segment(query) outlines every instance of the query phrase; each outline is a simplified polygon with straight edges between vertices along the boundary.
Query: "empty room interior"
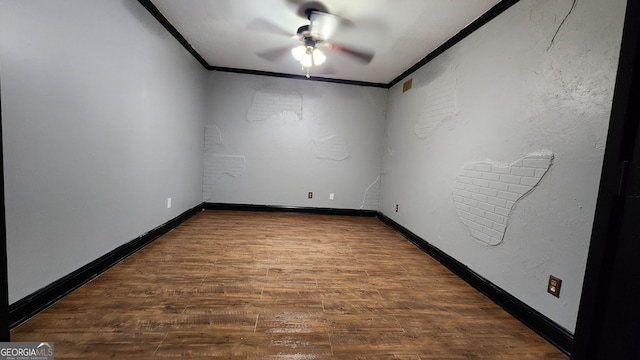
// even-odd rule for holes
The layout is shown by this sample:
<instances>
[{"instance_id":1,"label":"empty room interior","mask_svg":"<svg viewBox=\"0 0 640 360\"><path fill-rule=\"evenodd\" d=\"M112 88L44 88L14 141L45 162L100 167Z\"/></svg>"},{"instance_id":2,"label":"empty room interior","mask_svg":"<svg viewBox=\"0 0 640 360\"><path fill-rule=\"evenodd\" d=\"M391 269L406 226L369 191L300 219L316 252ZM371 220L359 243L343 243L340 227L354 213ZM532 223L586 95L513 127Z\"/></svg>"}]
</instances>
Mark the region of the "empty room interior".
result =
<instances>
[{"instance_id":1,"label":"empty room interior","mask_svg":"<svg viewBox=\"0 0 640 360\"><path fill-rule=\"evenodd\" d=\"M293 359L568 358L576 331L616 82L627 1L583 0L383 1L341 1L267 0L262 1L78 0L34 1L0 0L0 81L6 235L8 315L12 341L52 342L59 357L86 357L97 349L105 357L197 356L242 359ZM291 51L301 45L305 54L300 61Z\"/></svg>"}]
</instances>

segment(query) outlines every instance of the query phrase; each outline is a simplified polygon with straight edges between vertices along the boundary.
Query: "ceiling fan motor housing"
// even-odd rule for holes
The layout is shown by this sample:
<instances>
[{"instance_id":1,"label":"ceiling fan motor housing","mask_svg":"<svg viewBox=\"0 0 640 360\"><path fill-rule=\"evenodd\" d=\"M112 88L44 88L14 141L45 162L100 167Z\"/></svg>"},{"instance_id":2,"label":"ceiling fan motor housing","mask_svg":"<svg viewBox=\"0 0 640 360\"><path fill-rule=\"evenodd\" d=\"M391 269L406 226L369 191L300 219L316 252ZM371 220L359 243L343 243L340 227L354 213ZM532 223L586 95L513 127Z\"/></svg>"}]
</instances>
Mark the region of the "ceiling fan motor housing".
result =
<instances>
[{"instance_id":1,"label":"ceiling fan motor housing","mask_svg":"<svg viewBox=\"0 0 640 360\"><path fill-rule=\"evenodd\" d=\"M319 10L314 8L307 8L304 12L307 18L307 19L311 20L311 16L313 12L319 12Z\"/></svg>"},{"instance_id":2,"label":"ceiling fan motor housing","mask_svg":"<svg viewBox=\"0 0 640 360\"><path fill-rule=\"evenodd\" d=\"M315 48L316 45L318 41L309 36L304 38L306 47L310 47Z\"/></svg>"}]
</instances>

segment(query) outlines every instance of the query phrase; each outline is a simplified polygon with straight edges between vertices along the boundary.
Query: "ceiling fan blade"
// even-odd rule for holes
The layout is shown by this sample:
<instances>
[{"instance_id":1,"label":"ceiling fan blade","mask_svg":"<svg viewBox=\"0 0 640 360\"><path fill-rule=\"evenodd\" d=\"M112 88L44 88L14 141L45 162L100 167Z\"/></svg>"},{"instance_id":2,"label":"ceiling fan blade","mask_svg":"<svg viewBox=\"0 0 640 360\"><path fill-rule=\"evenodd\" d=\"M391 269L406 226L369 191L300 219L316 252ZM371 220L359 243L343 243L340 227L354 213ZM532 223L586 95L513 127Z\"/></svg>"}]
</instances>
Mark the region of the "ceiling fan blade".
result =
<instances>
[{"instance_id":1,"label":"ceiling fan blade","mask_svg":"<svg viewBox=\"0 0 640 360\"><path fill-rule=\"evenodd\" d=\"M295 35L270 21L266 19L262 18L256 18L247 25L247 29L258 32L281 36L291 37Z\"/></svg>"},{"instance_id":2,"label":"ceiling fan blade","mask_svg":"<svg viewBox=\"0 0 640 360\"><path fill-rule=\"evenodd\" d=\"M358 61L364 64L370 63L376 53L372 50L367 50L357 49L333 43L323 43L322 45L327 48L333 51L342 53L348 55L352 57Z\"/></svg>"},{"instance_id":3,"label":"ceiling fan blade","mask_svg":"<svg viewBox=\"0 0 640 360\"><path fill-rule=\"evenodd\" d=\"M340 17L328 13L317 11L311 11L310 16L310 24L309 28L311 36L317 39L328 40L333 36L345 20Z\"/></svg>"},{"instance_id":4,"label":"ceiling fan blade","mask_svg":"<svg viewBox=\"0 0 640 360\"><path fill-rule=\"evenodd\" d=\"M266 60L273 62L275 62L283 58L288 54L291 54L291 50L294 46L289 46L285 47L282 47L264 51L260 52L256 52L256 55Z\"/></svg>"}]
</instances>

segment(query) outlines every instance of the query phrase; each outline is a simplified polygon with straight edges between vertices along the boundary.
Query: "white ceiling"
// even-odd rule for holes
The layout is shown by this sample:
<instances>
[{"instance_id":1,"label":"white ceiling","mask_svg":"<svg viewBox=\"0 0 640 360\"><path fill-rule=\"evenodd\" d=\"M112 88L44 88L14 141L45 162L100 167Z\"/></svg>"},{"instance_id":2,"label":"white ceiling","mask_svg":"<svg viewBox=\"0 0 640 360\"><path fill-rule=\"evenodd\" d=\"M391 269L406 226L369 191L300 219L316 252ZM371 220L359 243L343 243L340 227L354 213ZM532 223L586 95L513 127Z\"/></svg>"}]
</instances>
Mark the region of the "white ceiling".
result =
<instances>
[{"instance_id":1,"label":"white ceiling","mask_svg":"<svg viewBox=\"0 0 640 360\"><path fill-rule=\"evenodd\" d=\"M289 55L270 62L256 54L288 46L293 47L300 44L299 40L290 37L300 26L310 23L301 13L315 2L315 8L324 6L330 13L346 19L350 25L340 29L330 40L337 44L374 51L375 55L370 63L365 65L341 53L330 51L324 51L327 56L326 64L311 70L311 76L385 84L389 83L501 1L497 0L327 0L320 1L293 0L151 0L155 6L205 60L210 66L298 75L303 75L300 65Z\"/></svg>"}]
</instances>

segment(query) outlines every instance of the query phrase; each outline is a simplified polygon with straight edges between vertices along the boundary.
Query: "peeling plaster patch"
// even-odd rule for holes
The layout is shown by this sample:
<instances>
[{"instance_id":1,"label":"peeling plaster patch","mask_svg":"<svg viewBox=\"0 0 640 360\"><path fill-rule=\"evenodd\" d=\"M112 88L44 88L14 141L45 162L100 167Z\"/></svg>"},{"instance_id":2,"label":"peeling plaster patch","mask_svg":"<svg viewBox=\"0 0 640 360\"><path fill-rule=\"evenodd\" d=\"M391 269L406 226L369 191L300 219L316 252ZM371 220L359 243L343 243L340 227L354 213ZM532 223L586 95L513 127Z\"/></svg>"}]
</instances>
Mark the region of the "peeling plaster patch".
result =
<instances>
[{"instance_id":1,"label":"peeling plaster patch","mask_svg":"<svg viewBox=\"0 0 640 360\"><path fill-rule=\"evenodd\" d=\"M443 80L438 79L426 86L427 94L421 110L420 119L416 125L414 130L417 137L421 139L425 139L437 128L448 121L454 118L458 112L457 99L456 83L455 79Z\"/></svg>"},{"instance_id":2,"label":"peeling plaster patch","mask_svg":"<svg viewBox=\"0 0 640 360\"><path fill-rule=\"evenodd\" d=\"M207 133L208 141L213 145L220 145L224 144L221 134L217 126L207 126Z\"/></svg>"},{"instance_id":3,"label":"peeling plaster patch","mask_svg":"<svg viewBox=\"0 0 640 360\"><path fill-rule=\"evenodd\" d=\"M216 176L220 176L224 174L229 175L233 177L239 177L243 175L245 171L245 156L239 155L213 155L208 158L208 168L211 169L211 175Z\"/></svg>"},{"instance_id":4,"label":"peeling plaster patch","mask_svg":"<svg viewBox=\"0 0 640 360\"><path fill-rule=\"evenodd\" d=\"M317 158L333 160L340 161L347 159L350 155L348 149L346 139L340 136L333 135L323 139L318 140L314 139L315 147L315 153Z\"/></svg>"},{"instance_id":5,"label":"peeling plaster patch","mask_svg":"<svg viewBox=\"0 0 640 360\"><path fill-rule=\"evenodd\" d=\"M469 227L470 232L473 237L491 246L499 245L503 240L511 210L517 201L534 189L552 164L554 154L550 151L542 151L529 154L509 165L496 163L490 161L471 163L464 165L454 184L453 197L457 212L462 222Z\"/></svg>"},{"instance_id":6,"label":"peeling plaster patch","mask_svg":"<svg viewBox=\"0 0 640 360\"><path fill-rule=\"evenodd\" d=\"M303 115L302 102L302 96L297 92L289 90L276 88L268 88L263 90L257 91L254 95L251 105L247 112L247 121L262 121L277 117L282 115L289 116L295 115L296 120L301 120Z\"/></svg>"},{"instance_id":7,"label":"peeling plaster patch","mask_svg":"<svg viewBox=\"0 0 640 360\"><path fill-rule=\"evenodd\" d=\"M378 176L374 182L366 189L363 200L361 204L359 209L365 209L376 210L378 207L379 198L380 190L380 176Z\"/></svg>"},{"instance_id":8,"label":"peeling plaster patch","mask_svg":"<svg viewBox=\"0 0 640 360\"><path fill-rule=\"evenodd\" d=\"M211 154L215 152L215 148L225 144L217 126L212 126L208 125L205 129L205 154Z\"/></svg>"},{"instance_id":9,"label":"peeling plaster patch","mask_svg":"<svg viewBox=\"0 0 640 360\"><path fill-rule=\"evenodd\" d=\"M296 112L290 111L285 111L287 110L283 111L276 117L279 119L286 121L298 121L301 119Z\"/></svg>"},{"instance_id":10,"label":"peeling plaster patch","mask_svg":"<svg viewBox=\"0 0 640 360\"><path fill-rule=\"evenodd\" d=\"M222 178L226 175L236 178L242 176L245 172L245 156L241 155L229 155L211 154L205 156L203 187L203 199L206 201L213 199L222 180Z\"/></svg>"}]
</instances>

